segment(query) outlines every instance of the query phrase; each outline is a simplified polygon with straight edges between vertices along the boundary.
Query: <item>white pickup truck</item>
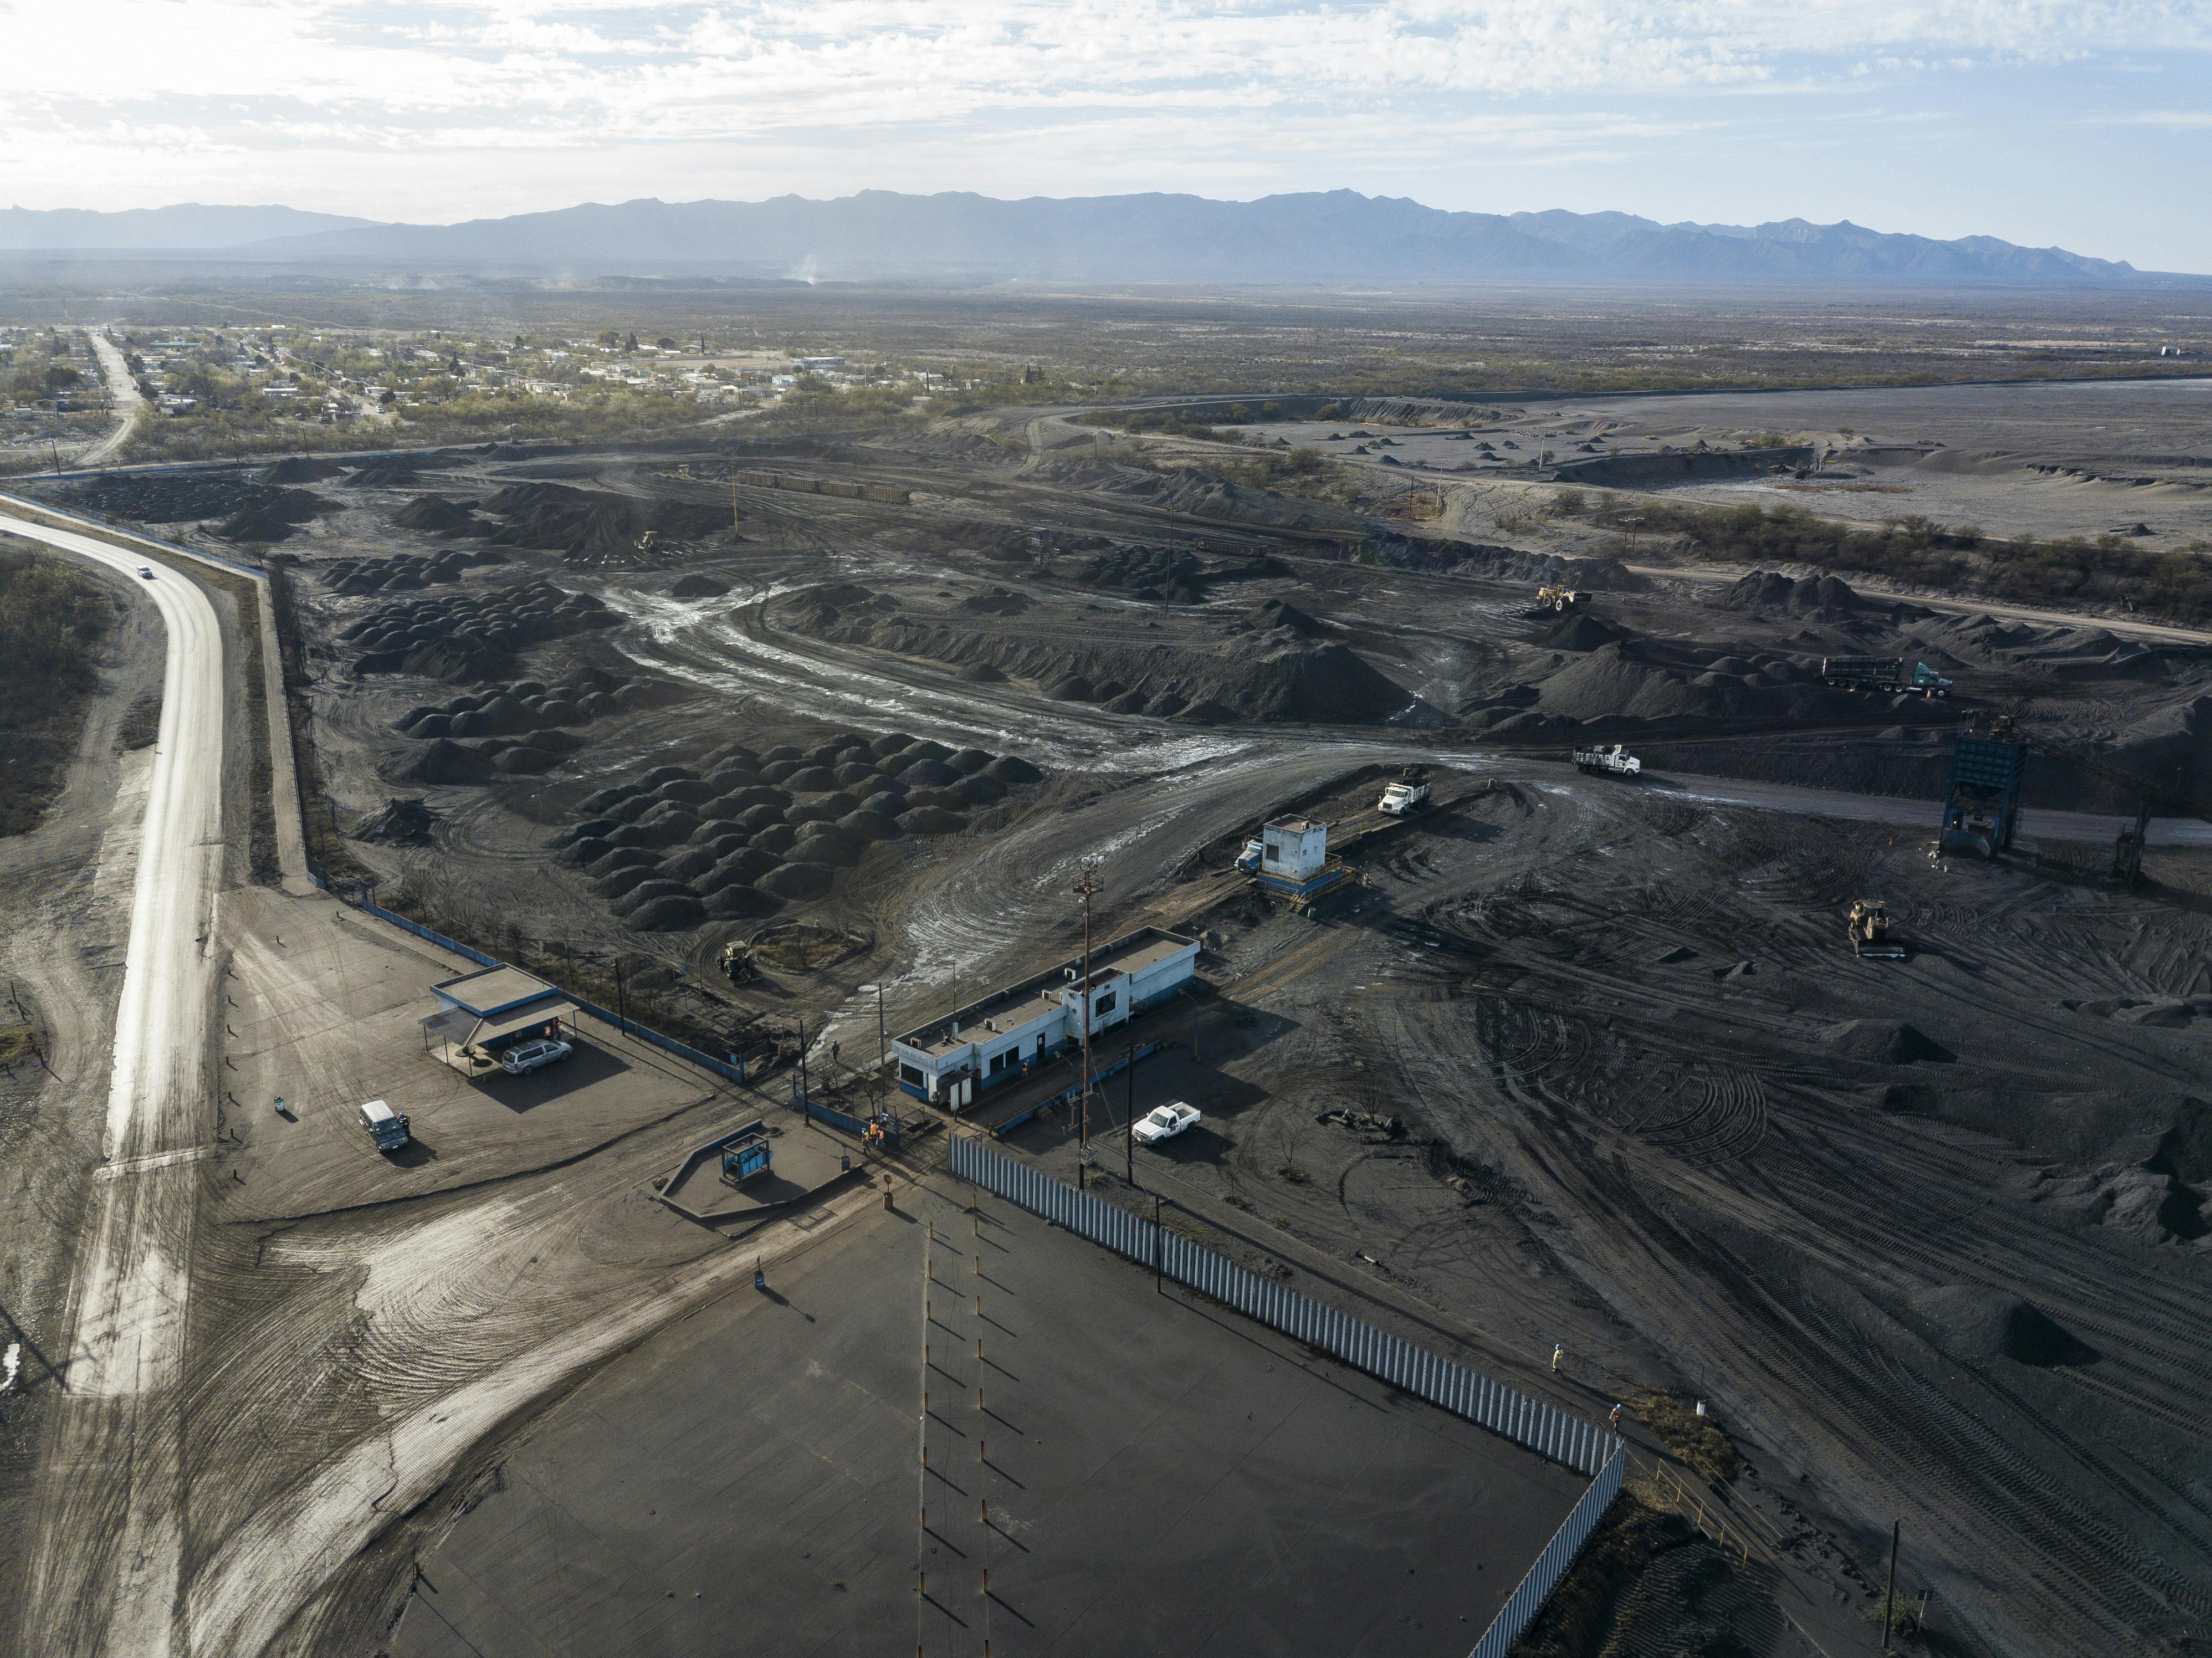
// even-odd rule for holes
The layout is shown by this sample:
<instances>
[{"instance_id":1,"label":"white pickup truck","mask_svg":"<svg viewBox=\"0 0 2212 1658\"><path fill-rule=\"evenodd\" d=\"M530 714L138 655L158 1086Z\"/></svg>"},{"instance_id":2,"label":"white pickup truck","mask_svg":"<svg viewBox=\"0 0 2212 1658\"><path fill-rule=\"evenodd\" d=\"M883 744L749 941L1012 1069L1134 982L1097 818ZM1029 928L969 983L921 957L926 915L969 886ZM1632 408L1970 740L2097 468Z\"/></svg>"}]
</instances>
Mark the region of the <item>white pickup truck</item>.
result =
<instances>
[{"instance_id":1,"label":"white pickup truck","mask_svg":"<svg viewBox=\"0 0 2212 1658\"><path fill-rule=\"evenodd\" d=\"M1201 1121L1201 1112L1185 1102L1176 1102L1156 1108L1137 1121L1132 1131L1138 1144L1151 1145L1182 1133Z\"/></svg>"}]
</instances>

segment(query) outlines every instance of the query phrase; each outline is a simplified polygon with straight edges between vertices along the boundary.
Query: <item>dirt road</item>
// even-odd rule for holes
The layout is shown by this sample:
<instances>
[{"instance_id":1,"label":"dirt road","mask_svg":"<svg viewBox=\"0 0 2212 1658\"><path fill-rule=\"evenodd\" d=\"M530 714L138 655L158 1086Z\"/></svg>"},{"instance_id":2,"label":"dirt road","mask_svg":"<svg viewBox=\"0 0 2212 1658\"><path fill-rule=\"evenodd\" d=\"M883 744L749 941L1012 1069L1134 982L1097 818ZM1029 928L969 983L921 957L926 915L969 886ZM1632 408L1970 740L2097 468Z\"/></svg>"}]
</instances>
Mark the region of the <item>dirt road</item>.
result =
<instances>
[{"instance_id":1,"label":"dirt road","mask_svg":"<svg viewBox=\"0 0 2212 1658\"><path fill-rule=\"evenodd\" d=\"M87 330L88 338L100 364L116 421L112 429L79 456L76 464L82 468L103 465L118 454L126 444L144 410L144 401L127 368L122 352L101 329Z\"/></svg>"},{"instance_id":2,"label":"dirt road","mask_svg":"<svg viewBox=\"0 0 2212 1658\"><path fill-rule=\"evenodd\" d=\"M224 732L221 632L212 605L199 589L164 566L141 581L137 560L94 538L9 517L10 531L121 572L143 587L161 615L168 641L161 715L135 879L130 942L118 1011L100 1169L74 1294L76 1315L65 1396L52 1425L31 1569L29 1628L43 1631L53 1650L161 1654L171 1650L183 1547L180 1397L184 1326L196 1185L191 1158L205 1135L214 965L206 948L223 846L219 794ZM87 1548L86 1538L105 1533L109 1548Z\"/></svg>"}]
</instances>

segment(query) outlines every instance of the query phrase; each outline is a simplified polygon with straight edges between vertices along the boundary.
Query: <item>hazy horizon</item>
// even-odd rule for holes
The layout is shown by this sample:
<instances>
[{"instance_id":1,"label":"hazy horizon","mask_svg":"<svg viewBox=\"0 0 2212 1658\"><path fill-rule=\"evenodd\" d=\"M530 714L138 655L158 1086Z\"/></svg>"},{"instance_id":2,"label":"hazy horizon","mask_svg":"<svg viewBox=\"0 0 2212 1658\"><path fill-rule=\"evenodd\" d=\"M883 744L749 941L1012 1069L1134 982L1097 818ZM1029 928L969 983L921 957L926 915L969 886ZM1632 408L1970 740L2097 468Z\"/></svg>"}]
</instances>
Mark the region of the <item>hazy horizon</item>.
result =
<instances>
[{"instance_id":1,"label":"hazy horizon","mask_svg":"<svg viewBox=\"0 0 2212 1658\"><path fill-rule=\"evenodd\" d=\"M1668 223L1850 222L1946 240L1978 234L2176 272L2212 270L2212 228L2174 200L2175 181L2212 172L2212 12L2191 0L2051 8L2035 0L1895 10L1572 0L1537 17L1495 0L1393 0L1328 7L1127 0L907 6L878 0L720 6L496 0L461 11L385 0L302 0L279 9L234 0L184 8L137 0L89 0L70 9L9 5L0 199L36 210L268 202L377 220L443 224L601 201L841 197L864 190L971 190L1002 199L1170 191L1231 200L1340 187L1466 211L1622 211Z\"/></svg>"}]
</instances>

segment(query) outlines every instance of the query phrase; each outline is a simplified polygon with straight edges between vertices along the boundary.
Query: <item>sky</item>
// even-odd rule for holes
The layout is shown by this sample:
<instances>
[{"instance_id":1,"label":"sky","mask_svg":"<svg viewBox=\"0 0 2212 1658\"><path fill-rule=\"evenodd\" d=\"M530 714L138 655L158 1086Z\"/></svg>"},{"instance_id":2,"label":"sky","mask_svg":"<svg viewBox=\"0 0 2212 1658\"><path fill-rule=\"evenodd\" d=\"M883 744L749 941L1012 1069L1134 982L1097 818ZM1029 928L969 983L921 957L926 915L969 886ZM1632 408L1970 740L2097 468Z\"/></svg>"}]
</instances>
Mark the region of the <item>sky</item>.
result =
<instances>
[{"instance_id":1,"label":"sky","mask_svg":"<svg viewBox=\"0 0 2212 1658\"><path fill-rule=\"evenodd\" d=\"M1620 210L1671 222L1838 221L1945 238L1979 233L2166 270L2212 272L2212 0L822 0L684 4L498 1L429 6L384 0L0 0L0 205L117 209L179 203L274 203L374 218L441 222L600 201L845 195L863 188L1064 196L1165 189L1229 198L1343 187L1463 210Z\"/></svg>"}]
</instances>

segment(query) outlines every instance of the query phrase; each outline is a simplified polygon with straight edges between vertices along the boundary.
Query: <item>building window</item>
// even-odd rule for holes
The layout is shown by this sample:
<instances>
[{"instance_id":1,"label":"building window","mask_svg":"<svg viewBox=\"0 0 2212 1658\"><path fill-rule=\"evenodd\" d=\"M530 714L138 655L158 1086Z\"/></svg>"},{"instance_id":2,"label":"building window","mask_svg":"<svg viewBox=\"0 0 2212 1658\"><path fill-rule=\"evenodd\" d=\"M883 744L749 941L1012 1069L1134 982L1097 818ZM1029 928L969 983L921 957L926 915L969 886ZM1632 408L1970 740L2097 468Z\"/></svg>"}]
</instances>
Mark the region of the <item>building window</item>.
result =
<instances>
[{"instance_id":1,"label":"building window","mask_svg":"<svg viewBox=\"0 0 2212 1658\"><path fill-rule=\"evenodd\" d=\"M1009 1052L1001 1052L991 1057L988 1063L988 1073L994 1075L1004 1070L1009 1057Z\"/></svg>"},{"instance_id":2,"label":"building window","mask_svg":"<svg viewBox=\"0 0 2212 1658\"><path fill-rule=\"evenodd\" d=\"M921 1069L914 1066L901 1064L900 1073L902 1081L914 1086L922 1086L925 1083L925 1076Z\"/></svg>"},{"instance_id":3,"label":"building window","mask_svg":"<svg viewBox=\"0 0 2212 1658\"><path fill-rule=\"evenodd\" d=\"M1117 993L1109 992L1097 998L1094 1003L1094 1017L1105 1015L1114 1011L1117 1001Z\"/></svg>"}]
</instances>

